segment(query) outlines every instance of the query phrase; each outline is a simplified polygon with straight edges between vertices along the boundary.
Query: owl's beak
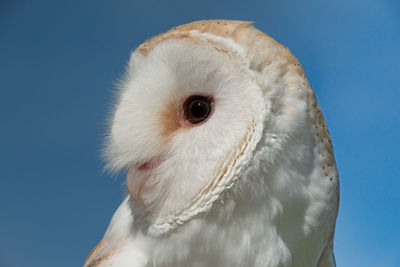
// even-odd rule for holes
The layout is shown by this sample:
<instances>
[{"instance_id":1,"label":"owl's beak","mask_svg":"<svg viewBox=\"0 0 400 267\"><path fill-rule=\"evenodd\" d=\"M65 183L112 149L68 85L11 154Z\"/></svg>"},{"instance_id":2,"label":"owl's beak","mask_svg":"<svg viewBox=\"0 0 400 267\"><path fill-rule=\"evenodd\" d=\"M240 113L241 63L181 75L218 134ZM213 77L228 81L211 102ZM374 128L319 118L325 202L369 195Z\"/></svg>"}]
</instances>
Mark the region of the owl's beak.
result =
<instances>
[{"instance_id":1,"label":"owl's beak","mask_svg":"<svg viewBox=\"0 0 400 267\"><path fill-rule=\"evenodd\" d=\"M152 174L154 170L159 164L159 160L151 160L144 163L138 164L132 164L128 171L127 178L127 184L128 190L130 194L136 202L144 206L145 206L142 200L142 195L150 191L154 182L152 179L153 175Z\"/></svg>"}]
</instances>

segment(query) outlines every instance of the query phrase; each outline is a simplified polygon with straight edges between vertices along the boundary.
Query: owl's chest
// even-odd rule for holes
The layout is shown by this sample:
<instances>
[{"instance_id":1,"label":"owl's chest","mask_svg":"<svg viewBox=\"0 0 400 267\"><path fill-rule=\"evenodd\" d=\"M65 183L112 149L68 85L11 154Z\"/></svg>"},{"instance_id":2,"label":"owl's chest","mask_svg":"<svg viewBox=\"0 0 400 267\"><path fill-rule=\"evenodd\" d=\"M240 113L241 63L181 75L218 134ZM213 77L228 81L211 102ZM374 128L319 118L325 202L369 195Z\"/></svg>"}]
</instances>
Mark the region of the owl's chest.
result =
<instances>
[{"instance_id":1,"label":"owl's chest","mask_svg":"<svg viewBox=\"0 0 400 267\"><path fill-rule=\"evenodd\" d=\"M209 218L192 220L180 230L167 238L152 244L150 266L187 266L216 266L220 267L227 266L299 266L310 267L318 258L319 251L311 248L322 246L321 242L310 237L304 237L301 227L294 226L290 229L289 223L283 228L271 221L270 213L266 212L265 207L260 206L258 211L254 209L250 211L236 207L231 213L228 206L226 213L213 214ZM302 247L293 247L292 240L302 239ZM292 238L286 239L279 231L286 230ZM301 262L293 258L296 255L301 255Z\"/></svg>"},{"instance_id":2,"label":"owl's chest","mask_svg":"<svg viewBox=\"0 0 400 267\"><path fill-rule=\"evenodd\" d=\"M285 257L285 253L279 250L276 245L278 241L273 235L272 230L267 236L265 232L260 232L259 223L255 221L251 222L227 222L223 224L212 223L208 220L193 220L187 225L183 231L175 234L161 242L157 242L152 249L151 266L252 266L268 266L264 264L268 257L274 255L276 262L286 261L285 259L277 260Z\"/></svg>"}]
</instances>

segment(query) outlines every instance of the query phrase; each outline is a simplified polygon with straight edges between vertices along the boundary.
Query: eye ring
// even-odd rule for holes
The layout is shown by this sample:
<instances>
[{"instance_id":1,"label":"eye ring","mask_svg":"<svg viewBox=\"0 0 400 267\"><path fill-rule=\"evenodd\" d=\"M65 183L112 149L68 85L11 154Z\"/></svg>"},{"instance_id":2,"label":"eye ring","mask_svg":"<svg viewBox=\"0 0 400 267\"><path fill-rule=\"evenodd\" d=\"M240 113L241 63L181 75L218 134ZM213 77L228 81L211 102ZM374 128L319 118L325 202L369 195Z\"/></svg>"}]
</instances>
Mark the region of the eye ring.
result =
<instances>
[{"instance_id":1,"label":"eye ring","mask_svg":"<svg viewBox=\"0 0 400 267\"><path fill-rule=\"evenodd\" d=\"M195 125L197 126L207 121L212 114L214 110L214 99L212 96L196 95L192 95L185 100L183 106L183 113L185 122L191 125Z\"/></svg>"}]
</instances>

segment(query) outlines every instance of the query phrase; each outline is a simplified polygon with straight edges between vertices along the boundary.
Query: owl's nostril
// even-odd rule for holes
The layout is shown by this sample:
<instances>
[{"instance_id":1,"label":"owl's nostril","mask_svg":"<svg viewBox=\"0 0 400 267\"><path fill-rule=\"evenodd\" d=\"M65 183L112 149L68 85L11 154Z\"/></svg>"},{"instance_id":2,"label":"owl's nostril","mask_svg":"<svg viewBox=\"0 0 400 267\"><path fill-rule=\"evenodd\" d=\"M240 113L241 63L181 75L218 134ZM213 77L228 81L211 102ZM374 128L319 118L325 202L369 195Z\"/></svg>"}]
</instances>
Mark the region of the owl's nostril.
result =
<instances>
[{"instance_id":1,"label":"owl's nostril","mask_svg":"<svg viewBox=\"0 0 400 267\"><path fill-rule=\"evenodd\" d=\"M151 163L147 162L141 165L137 168L138 170L143 171L147 170L151 168L150 165L150 164Z\"/></svg>"},{"instance_id":2,"label":"owl's nostril","mask_svg":"<svg viewBox=\"0 0 400 267\"><path fill-rule=\"evenodd\" d=\"M145 171L150 170L158 166L159 164L159 160L151 160L149 161L144 163L140 165L138 164L136 168L137 168L137 170L141 171Z\"/></svg>"}]
</instances>

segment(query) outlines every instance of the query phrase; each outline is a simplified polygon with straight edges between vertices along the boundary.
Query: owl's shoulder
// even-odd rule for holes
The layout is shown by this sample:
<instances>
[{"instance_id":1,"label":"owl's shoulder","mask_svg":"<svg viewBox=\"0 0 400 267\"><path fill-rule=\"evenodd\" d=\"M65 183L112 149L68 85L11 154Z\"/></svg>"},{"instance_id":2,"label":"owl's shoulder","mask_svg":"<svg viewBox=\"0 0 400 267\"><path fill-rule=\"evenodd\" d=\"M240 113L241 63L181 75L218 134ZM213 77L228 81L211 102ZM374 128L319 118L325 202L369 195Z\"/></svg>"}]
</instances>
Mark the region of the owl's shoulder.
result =
<instances>
[{"instance_id":1,"label":"owl's shoulder","mask_svg":"<svg viewBox=\"0 0 400 267\"><path fill-rule=\"evenodd\" d=\"M148 260L148 257L144 249L144 242L140 237L135 235L132 227L134 218L132 212L130 197L126 197L114 214L103 238L102 239L91 252L88 256L84 264L84 267L94 267L117 266L121 267L130 266L136 266L138 267L145 266Z\"/></svg>"}]
</instances>

